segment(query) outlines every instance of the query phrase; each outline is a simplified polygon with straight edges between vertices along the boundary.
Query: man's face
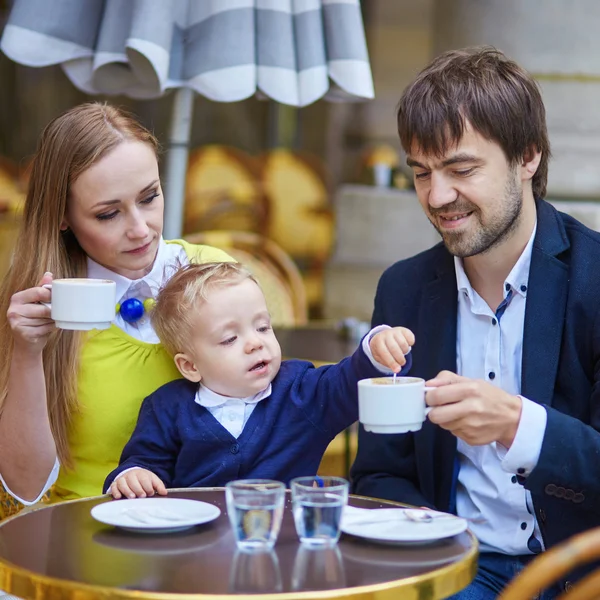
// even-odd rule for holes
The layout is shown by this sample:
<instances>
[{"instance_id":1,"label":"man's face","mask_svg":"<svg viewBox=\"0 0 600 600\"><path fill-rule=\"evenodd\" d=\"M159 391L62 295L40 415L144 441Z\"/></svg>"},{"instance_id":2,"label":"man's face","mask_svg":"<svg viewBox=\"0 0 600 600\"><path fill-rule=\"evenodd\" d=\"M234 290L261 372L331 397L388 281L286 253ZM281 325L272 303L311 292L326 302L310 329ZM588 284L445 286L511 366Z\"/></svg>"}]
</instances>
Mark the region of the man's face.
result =
<instances>
[{"instance_id":1,"label":"man's face","mask_svg":"<svg viewBox=\"0 0 600 600\"><path fill-rule=\"evenodd\" d=\"M501 245L518 228L523 204L523 192L519 167L509 164L501 147L496 143L486 139L478 133L467 123L462 140L440 157L425 154L414 144L407 158L407 163L413 168L415 188L420 202L428 218L440 234L447 248L453 255L463 258L481 254Z\"/></svg>"}]
</instances>

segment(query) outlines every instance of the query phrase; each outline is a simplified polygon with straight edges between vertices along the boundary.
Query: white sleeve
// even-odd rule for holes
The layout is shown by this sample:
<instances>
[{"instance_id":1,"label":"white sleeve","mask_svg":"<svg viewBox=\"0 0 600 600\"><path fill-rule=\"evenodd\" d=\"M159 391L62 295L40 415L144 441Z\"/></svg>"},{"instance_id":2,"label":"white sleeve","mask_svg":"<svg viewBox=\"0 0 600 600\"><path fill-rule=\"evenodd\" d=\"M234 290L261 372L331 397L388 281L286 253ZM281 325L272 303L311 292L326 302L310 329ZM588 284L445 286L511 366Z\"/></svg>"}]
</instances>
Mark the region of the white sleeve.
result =
<instances>
[{"instance_id":1,"label":"white sleeve","mask_svg":"<svg viewBox=\"0 0 600 600\"><path fill-rule=\"evenodd\" d=\"M510 449L506 449L500 444L496 444L496 450L501 462L501 466L504 471L527 477L536 466L539 459L547 422L547 412L543 406L521 396L522 402L522 412L516 435Z\"/></svg>"},{"instance_id":2,"label":"white sleeve","mask_svg":"<svg viewBox=\"0 0 600 600\"><path fill-rule=\"evenodd\" d=\"M60 468L60 464L57 456L52 470L43 488L35 500L31 501L24 500L11 491L0 473L0 480L6 492L16 500L26 506L29 506L37 503L55 482L57 480Z\"/></svg>"}]
</instances>

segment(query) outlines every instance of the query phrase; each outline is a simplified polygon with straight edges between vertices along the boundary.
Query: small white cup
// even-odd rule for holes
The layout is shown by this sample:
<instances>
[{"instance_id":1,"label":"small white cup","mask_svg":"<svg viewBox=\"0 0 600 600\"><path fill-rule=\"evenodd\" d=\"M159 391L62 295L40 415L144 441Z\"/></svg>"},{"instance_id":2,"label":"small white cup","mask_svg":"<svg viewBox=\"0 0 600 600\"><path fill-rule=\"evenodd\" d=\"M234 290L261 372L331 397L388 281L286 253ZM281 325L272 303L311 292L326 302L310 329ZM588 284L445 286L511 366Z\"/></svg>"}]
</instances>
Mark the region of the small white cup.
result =
<instances>
[{"instance_id":1,"label":"small white cup","mask_svg":"<svg viewBox=\"0 0 600 600\"><path fill-rule=\"evenodd\" d=\"M395 384L392 376L359 380L358 385L359 419L366 431L383 434L405 433L411 431L416 431L420 429L430 409L425 402L425 392L435 388L426 387L423 379L415 377L396 377Z\"/></svg>"},{"instance_id":2,"label":"small white cup","mask_svg":"<svg viewBox=\"0 0 600 600\"><path fill-rule=\"evenodd\" d=\"M51 303L42 303L51 308L51 317L58 328L70 330L108 329L115 317L116 301L116 283L110 280L79 278L71 278L69 279L56 279L50 284L43 285L52 291Z\"/></svg>"},{"instance_id":3,"label":"small white cup","mask_svg":"<svg viewBox=\"0 0 600 600\"><path fill-rule=\"evenodd\" d=\"M382 163L376 163L373 165L374 183L376 187L389 187L391 182L392 168L388 164Z\"/></svg>"}]
</instances>

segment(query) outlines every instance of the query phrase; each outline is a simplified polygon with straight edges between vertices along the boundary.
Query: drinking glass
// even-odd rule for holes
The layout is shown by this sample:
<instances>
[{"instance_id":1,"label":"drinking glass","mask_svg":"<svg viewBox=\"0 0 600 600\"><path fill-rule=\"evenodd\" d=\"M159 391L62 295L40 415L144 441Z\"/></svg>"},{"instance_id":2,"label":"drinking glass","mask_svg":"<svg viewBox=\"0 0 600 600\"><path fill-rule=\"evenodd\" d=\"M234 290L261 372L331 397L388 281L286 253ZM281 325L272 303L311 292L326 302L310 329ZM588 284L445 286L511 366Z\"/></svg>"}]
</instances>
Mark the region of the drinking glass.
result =
<instances>
[{"instance_id":1,"label":"drinking glass","mask_svg":"<svg viewBox=\"0 0 600 600\"><path fill-rule=\"evenodd\" d=\"M281 482L271 480L250 479L233 481L226 484L226 500L228 516L233 529L237 547L241 549L252 550L267 550L273 547L278 536L283 516L285 492L285 485Z\"/></svg>"},{"instance_id":2,"label":"drinking glass","mask_svg":"<svg viewBox=\"0 0 600 600\"><path fill-rule=\"evenodd\" d=\"M339 477L328 476L324 477L315 476L292 478L291 486L294 521L297 533L302 543L312 545L329 545L336 544L340 535L340 524L343 508L347 504L349 484L347 480Z\"/></svg>"}]
</instances>

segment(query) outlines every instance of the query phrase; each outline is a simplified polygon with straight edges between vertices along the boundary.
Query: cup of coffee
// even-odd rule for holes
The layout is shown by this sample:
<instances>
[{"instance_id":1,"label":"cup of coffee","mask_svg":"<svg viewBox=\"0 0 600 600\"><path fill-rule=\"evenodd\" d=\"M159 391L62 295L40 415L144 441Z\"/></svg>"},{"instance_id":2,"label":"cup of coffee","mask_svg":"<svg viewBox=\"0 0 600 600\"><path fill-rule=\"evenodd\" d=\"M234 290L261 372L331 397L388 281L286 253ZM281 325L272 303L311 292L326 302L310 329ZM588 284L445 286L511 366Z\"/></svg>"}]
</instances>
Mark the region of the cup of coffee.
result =
<instances>
[{"instance_id":1,"label":"cup of coffee","mask_svg":"<svg viewBox=\"0 0 600 600\"><path fill-rule=\"evenodd\" d=\"M395 377L379 377L360 380L358 384L359 419L365 430L375 433L387 434L404 433L420 429L430 409L425 404L425 392L433 388L426 387L423 379L415 377Z\"/></svg>"},{"instance_id":2,"label":"cup of coffee","mask_svg":"<svg viewBox=\"0 0 600 600\"><path fill-rule=\"evenodd\" d=\"M51 303L43 303L51 309L51 316L58 328L72 330L108 329L115 317L116 299L116 282L109 280L81 278L69 278L67 279L56 279L50 284L44 286L52 291Z\"/></svg>"}]
</instances>

